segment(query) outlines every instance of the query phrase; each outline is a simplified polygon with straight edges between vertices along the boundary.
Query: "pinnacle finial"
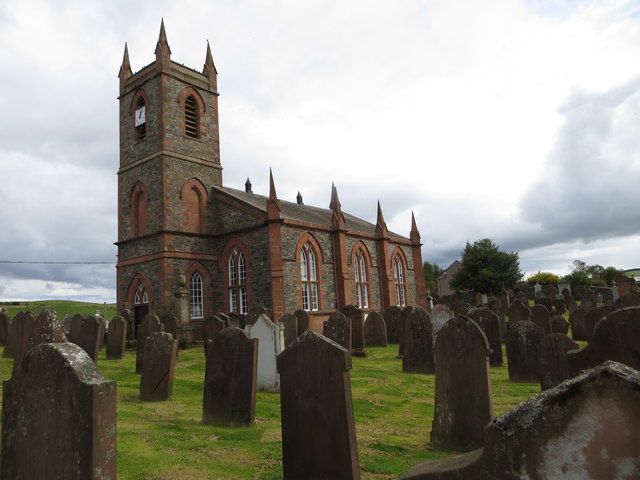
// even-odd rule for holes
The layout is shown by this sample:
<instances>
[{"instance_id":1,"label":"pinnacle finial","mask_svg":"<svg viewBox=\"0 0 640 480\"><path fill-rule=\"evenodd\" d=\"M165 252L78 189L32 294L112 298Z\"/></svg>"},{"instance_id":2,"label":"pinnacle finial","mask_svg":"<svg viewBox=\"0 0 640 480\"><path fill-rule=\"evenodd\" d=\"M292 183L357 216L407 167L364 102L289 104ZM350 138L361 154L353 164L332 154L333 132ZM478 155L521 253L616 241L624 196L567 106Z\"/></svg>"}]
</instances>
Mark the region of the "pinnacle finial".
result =
<instances>
[{"instance_id":1,"label":"pinnacle finial","mask_svg":"<svg viewBox=\"0 0 640 480\"><path fill-rule=\"evenodd\" d=\"M380 203L379 199L378 201L377 208L377 217L376 232L380 234L384 234L388 233L388 230L385 222Z\"/></svg>"},{"instance_id":2,"label":"pinnacle finial","mask_svg":"<svg viewBox=\"0 0 640 480\"><path fill-rule=\"evenodd\" d=\"M118 77L121 78L129 76L132 74L127 43L125 42L123 58Z\"/></svg>"},{"instance_id":3,"label":"pinnacle finial","mask_svg":"<svg viewBox=\"0 0 640 480\"><path fill-rule=\"evenodd\" d=\"M276 192L275 185L271 168L270 169L270 174L269 172L270 178L270 185L269 198L273 200L277 200L277 196Z\"/></svg>"},{"instance_id":4,"label":"pinnacle finial","mask_svg":"<svg viewBox=\"0 0 640 480\"><path fill-rule=\"evenodd\" d=\"M158 40L155 51L156 59L156 69L159 71L169 71L171 67L171 62L170 58L171 54L171 50L168 44L166 32L163 19L162 18L161 23L160 32Z\"/></svg>"},{"instance_id":5,"label":"pinnacle finial","mask_svg":"<svg viewBox=\"0 0 640 480\"><path fill-rule=\"evenodd\" d=\"M414 212L412 211L411 215L412 217L411 224L410 239L415 243L419 243L421 239L420 234L418 230L415 218Z\"/></svg>"},{"instance_id":6,"label":"pinnacle finial","mask_svg":"<svg viewBox=\"0 0 640 480\"><path fill-rule=\"evenodd\" d=\"M341 205L338 196L337 188L335 186L334 182L332 182L331 200L330 201L329 209L333 211L340 211L341 209Z\"/></svg>"}]
</instances>

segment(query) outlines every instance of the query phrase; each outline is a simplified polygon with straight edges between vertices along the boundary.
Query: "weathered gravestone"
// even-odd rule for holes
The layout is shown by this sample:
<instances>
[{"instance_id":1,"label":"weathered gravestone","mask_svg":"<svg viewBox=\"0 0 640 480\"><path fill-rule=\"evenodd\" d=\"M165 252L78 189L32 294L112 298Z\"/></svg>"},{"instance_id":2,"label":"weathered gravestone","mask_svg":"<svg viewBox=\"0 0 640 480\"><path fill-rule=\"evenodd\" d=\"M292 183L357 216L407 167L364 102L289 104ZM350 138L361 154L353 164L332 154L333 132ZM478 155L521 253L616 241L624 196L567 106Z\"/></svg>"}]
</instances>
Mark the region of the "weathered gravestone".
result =
<instances>
[{"instance_id":1,"label":"weathered gravestone","mask_svg":"<svg viewBox=\"0 0 640 480\"><path fill-rule=\"evenodd\" d=\"M351 320L351 331L352 353L357 356L366 356L364 349L364 316L362 310L354 305L346 305L341 311L347 318Z\"/></svg>"},{"instance_id":2,"label":"weathered gravestone","mask_svg":"<svg viewBox=\"0 0 640 480\"><path fill-rule=\"evenodd\" d=\"M84 321L84 315L77 313L71 319L70 323L69 336L68 340L73 343L79 344L82 328Z\"/></svg>"},{"instance_id":3,"label":"weathered gravestone","mask_svg":"<svg viewBox=\"0 0 640 480\"><path fill-rule=\"evenodd\" d=\"M406 322L405 329L404 353L402 367L402 371L410 373L418 373L433 374L435 371L433 347L433 337L431 321L427 312L420 307L414 307L408 317Z\"/></svg>"},{"instance_id":4,"label":"weathered gravestone","mask_svg":"<svg viewBox=\"0 0 640 480\"><path fill-rule=\"evenodd\" d=\"M253 325L258 318L262 315L268 315L268 310L263 306L259 305L255 305L250 308L245 321L245 326L249 325Z\"/></svg>"},{"instance_id":5,"label":"weathered gravestone","mask_svg":"<svg viewBox=\"0 0 640 480\"><path fill-rule=\"evenodd\" d=\"M162 325L157 315L145 315L137 332L136 364L136 373L141 373L144 359L144 349L147 338L154 332L158 332L162 331Z\"/></svg>"},{"instance_id":6,"label":"weathered gravestone","mask_svg":"<svg viewBox=\"0 0 640 480\"><path fill-rule=\"evenodd\" d=\"M400 357L404 356L405 342L405 335L407 322L409 315L413 312L414 308L413 306L407 306L402 309L399 319L399 323L398 323L400 339L399 344L399 355Z\"/></svg>"},{"instance_id":7,"label":"weathered gravestone","mask_svg":"<svg viewBox=\"0 0 640 480\"><path fill-rule=\"evenodd\" d=\"M339 312L335 312L330 315L329 319L324 322L323 327L323 335L350 351L352 350L352 338L351 319L346 317L345 315Z\"/></svg>"},{"instance_id":8,"label":"weathered gravestone","mask_svg":"<svg viewBox=\"0 0 640 480\"><path fill-rule=\"evenodd\" d=\"M106 358L109 360L117 360L123 358L125 350L128 327L126 320L122 316L118 315L113 318L109 324L109 328L107 338L107 343Z\"/></svg>"},{"instance_id":9,"label":"weathered gravestone","mask_svg":"<svg viewBox=\"0 0 640 480\"><path fill-rule=\"evenodd\" d=\"M510 299L510 293L507 289L503 289L500 293L500 303L501 307L505 310L508 310L511 304Z\"/></svg>"},{"instance_id":10,"label":"weathered gravestone","mask_svg":"<svg viewBox=\"0 0 640 480\"><path fill-rule=\"evenodd\" d=\"M528 306L519 301L514 301L511 305L507 311L507 315L510 323L521 321L527 321L530 319L531 311Z\"/></svg>"},{"instance_id":11,"label":"weathered gravestone","mask_svg":"<svg viewBox=\"0 0 640 480\"><path fill-rule=\"evenodd\" d=\"M491 350L490 357L490 366L500 366L503 364L502 345L502 340L500 328L500 323L498 315L485 308L472 310L468 316L468 317L475 322L481 329L487 338Z\"/></svg>"},{"instance_id":12,"label":"weathered gravestone","mask_svg":"<svg viewBox=\"0 0 640 480\"><path fill-rule=\"evenodd\" d=\"M301 335L305 331L311 327L310 322L310 317L308 312L304 310L296 310L294 313L298 320L298 335Z\"/></svg>"},{"instance_id":13,"label":"weathered gravestone","mask_svg":"<svg viewBox=\"0 0 640 480\"><path fill-rule=\"evenodd\" d=\"M102 344L104 336L104 323L100 321L100 319L93 315L89 315L83 318L79 332L74 330L75 343L86 351L91 359L97 364L99 354Z\"/></svg>"},{"instance_id":14,"label":"weathered gravestone","mask_svg":"<svg viewBox=\"0 0 640 480\"><path fill-rule=\"evenodd\" d=\"M594 307L587 310L585 317L585 323L584 321L585 329L584 334L586 335L586 339L590 341L595 327L606 315L610 313L614 310L613 306L603 306L599 307Z\"/></svg>"},{"instance_id":15,"label":"weathered gravestone","mask_svg":"<svg viewBox=\"0 0 640 480\"><path fill-rule=\"evenodd\" d=\"M533 382L539 380L538 363L538 346L544 335L541 328L529 321L519 321L521 322L510 323L507 330L506 345L507 362L509 375L509 380L517 382Z\"/></svg>"},{"instance_id":16,"label":"weathered gravestone","mask_svg":"<svg viewBox=\"0 0 640 480\"><path fill-rule=\"evenodd\" d=\"M285 480L320 479L356 480L360 478L359 462L350 384L351 355L349 350L311 330L307 330L288 348L278 356L278 368L281 378L281 424L282 432L283 472Z\"/></svg>"},{"instance_id":17,"label":"weathered gravestone","mask_svg":"<svg viewBox=\"0 0 640 480\"><path fill-rule=\"evenodd\" d=\"M16 331L16 341L14 351L14 371L19 365L22 359L33 347L45 343L61 343L66 342L66 338L63 327L57 320L55 312L48 310L43 310L36 318L32 311L28 311L23 315L17 314L15 321L19 321L19 327Z\"/></svg>"},{"instance_id":18,"label":"weathered gravestone","mask_svg":"<svg viewBox=\"0 0 640 480\"><path fill-rule=\"evenodd\" d=\"M588 345L579 350L568 353L569 372L572 376L585 369L591 368L607 360L611 360L622 363L640 371L640 306L634 307L628 307L612 312L600 321L594 330L591 340Z\"/></svg>"},{"instance_id":19,"label":"weathered gravestone","mask_svg":"<svg viewBox=\"0 0 640 480\"><path fill-rule=\"evenodd\" d=\"M365 345L373 347L387 347L387 331L384 319L380 313L373 311L368 315L364 325Z\"/></svg>"},{"instance_id":20,"label":"weathered gravestone","mask_svg":"<svg viewBox=\"0 0 640 480\"><path fill-rule=\"evenodd\" d=\"M492 406L489 370L489 358L490 348L486 337L477 324L464 316L457 316L448 322L439 332L435 344L435 398L434 417L431 433L431 446L440 449L466 451L482 446L484 429L492 417Z\"/></svg>"},{"instance_id":21,"label":"weathered gravestone","mask_svg":"<svg viewBox=\"0 0 640 480\"><path fill-rule=\"evenodd\" d=\"M253 423L255 416L256 386L258 351L258 340L249 338L244 331L235 327L223 329L213 340L208 340L206 359L204 392L203 399L203 422L220 426L249 426Z\"/></svg>"},{"instance_id":22,"label":"weathered gravestone","mask_svg":"<svg viewBox=\"0 0 640 480\"><path fill-rule=\"evenodd\" d=\"M550 334L551 332L550 313L546 306L541 304L537 304L530 307L531 312L530 321L542 329L544 335Z\"/></svg>"},{"instance_id":23,"label":"weathered gravestone","mask_svg":"<svg viewBox=\"0 0 640 480\"><path fill-rule=\"evenodd\" d=\"M607 362L542 393L494 419L486 428L483 448L465 454L427 461L413 468L400 478L403 480L547 479L626 479L637 478L640 461L640 443L637 438L640 427L640 373L624 365L613 362Z\"/></svg>"},{"instance_id":24,"label":"weathered gravestone","mask_svg":"<svg viewBox=\"0 0 640 480\"><path fill-rule=\"evenodd\" d=\"M586 317L588 310L588 308L578 307L571 312L569 317L569 321L571 328L571 335L574 340L579 341L588 341L591 337L587 334Z\"/></svg>"},{"instance_id":25,"label":"weathered gravestone","mask_svg":"<svg viewBox=\"0 0 640 480\"><path fill-rule=\"evenodd\" d=\"M174 340L178 342L178 345L180 345L180 342L182 330L182 326L180 320L175 316L170 316L164 322L162 331L171 334Z\"/></svg>"},{"instance_id":26,"label":"weathered gravestone","mask_svg":"<svg viewBox=\"0 0 640 480\"><path fill-rule=\"evenodd\" d=\"M592 308L597 306L597 296L596 294L593 290L589 289L585 292L582 302L582 307L588 308Z\"/></svg>"},{"instance_id":27,"label":"weathered gravestone","mask_svg":"<svg viewBox=\"0 0 640 480\"><path fill-rule=\"evenodd\" d=\"M555 387L563 381L570 377L567 355L567 351L579 349L579 345L565 334L559 333L552 333L544 337L541 341L538 347L539 368L540 376L541 389L544 390Z\"/></svg>"},{"instance_id":28,"label":"weathered gravestone","mask_svg":"<svg viewBox=\"0 0 640 480\"><path fill-rule=\"evenodd\" d=\"M39 345L31 350L14 371L12 378L3 382L2 418L1 475L2 479L25 479L116 480L116 382L102 378L94 363L82 348L72 343L50 343Z\"/></svg>"},{"instance_id":29,"label":"weathered gravestone","mask_svg":"<svg viewBox=\"0 0 640 480\"><path fill-rule=\"evenodd\" d=\"M558 314L553 314L550 319L551 329L551 333L561 333L567 336L569 328L569 325L562 315Z\"/></svg>"},{"instance_id":30,"label":"weathered gravestone","mask_svg":"<svg viewBox=\"0 0 640 480\"><path fill-rule=\"evenodd\" d=\"M429 314L429 316L433 330L434 341L438 332L450 319L454 317L454 313L444 304L438 304L434 306ZM461 306L461 310L465 309Z\"/></svg>"},{"instance_id":31,"label":"weathered gravestone","mask_svg":"<svg viewBox=\"0 0 640 480\"><path fill-rule=\"evenodd\" d=\"M546 310L551 311L553 307L552 302L553 300L543 293L538 295L537 295L534 301L534 305L543 305L548 309ZM555 299L555 293L554 295L553 299L554 297Z\"/></svg>"},{"instance_id":32,"label":"weathered gravestone","mask_svg":"<svg viewBox=\"0 0 640 480\"><path fill-rule=\"evenodd\" d=\"M387 339L389 343L400 343L400 317L402 312L400 308L394 305L388 307L384 312L384 318L387 329Z\"/></svg>"},{"instance_id":33,"label":"weathered gravestone","mask_svg":"<svg viewBox=\"0 0 640 480\"><path fill-rule=\"evenodd\" d=\"M288 313L284 315L278 322L283 326L284 330L284 334L285 348L292 344L296 340L298 336L298 321L297 317L293 314Z\"/></svg>"},{"instance_id":34,"label":"weathered gravestone","mask_svg":"<svg viewBox=\"0 0 640 480\"><path fill-rule=\"evenodd\" d=\"M626 294L619 297L614 303L614 308L619 309L627 307L640 305L640 292L637 290L631 290Z\"/></svg>"},{"instance_id":35,"label":"weathered gravestone","mask_svg":"<svg viewBox=\"0 0 640 480\"><path fill-rule=\"evenodd\" d=\"M178 346L178 341L173 339L173 336L169 333L156 331L152 332L145 343L144 361L143 361L140 384L140 400L145 401L162 401L167 400L171 397Z\"/></svg>"},{"instance_id":36,"label":"weathered gravestone","mask_svg":"<svg viewBox=\"0 0 640 480\"><path fill-rule=\"evenodd\" d=\"M565 301L564 297L554 299L552 305L554 310L561 314L565 313L566 309L565 305Z\"/></svg>"},{"instance_id":37,"label":"weathered gravestone","mask_svg":"<svg viewBox=\"0 0 640 480\"><path fill-rule=\"evenodd\" d=\"M577 307L578 309L578 305L576 301L573 297L569 295L564 297L564 302L566 310L571 314Z\"/></svg>"},{"instance_id":38,"label":"weathered gravestone","mask_svg":"<svg viewBox=\"0 0 640 480\"><path fill-rule=\"evenodd\" d=\"M224 324L224 328L226 328L232 326L232 324L230 316L223 312L219 312L214 315L222 320Z\"/></svg>"},{"instance_id":39,"label":"weathered gravestone","mask_svg":"<svg viewBox=\"0 0 640 480\"><path fill-rule=\"evenodd\" d=\"M0 312L0 345L5 345L7 340L10 323L8 315L4 312Z\"/></svg>"},{"instance_id":40,"label":"weathered gravestone","mask_svg":"<svg viewBox=\"0 0 640 480\"><path fill-rule=\"evenodd\" d=\"M3 358L13 358L14 354L16 339L15 334L17 333L15 329L16 329L15 321L17 317L17 314L14 318L9 320L8 325L8 330L4 348L2 353Z\"/></svg>"},{"instance_id":41,"label":"weathered gravestone","mask_svg":"<svg viewBox=\"0 0 640 480\"><path fill-rule=\"evenodd\" d=\"M225 328L226 328L224 320L217 314L214 316L205 318L203 325L203 330L204 350L206 355L208 341L213 339Z\"/></svg>"},{"instance_id":42,"label":"weathered gravestone","mask_svg":"<svg viewBox=\"0 0 640 480\"><path fill-rule=\"evenodd\" d=\"M254 323L251 327L247 327L249 337L259 341L257 372L257 389L272 392L278 392L280 387L280 380L277 371L276 358L284 349L284 333L280 324L276 325L272 322L267 315L261 315Z\"/></svg>"},{"instance_id":43,"label":"weathered gravestone","mask_svg":"<svg viewBox=\"0 0 640 480\"><path fill-rule=\"evenodd\" d=\"M35 315L32 311L18 312L11 323L10 338L10 342L5 351L9 351L14 360L14 368L27 353L27 344L30 334L34 327L35 321Z\"/></svg>"}]
</instances>

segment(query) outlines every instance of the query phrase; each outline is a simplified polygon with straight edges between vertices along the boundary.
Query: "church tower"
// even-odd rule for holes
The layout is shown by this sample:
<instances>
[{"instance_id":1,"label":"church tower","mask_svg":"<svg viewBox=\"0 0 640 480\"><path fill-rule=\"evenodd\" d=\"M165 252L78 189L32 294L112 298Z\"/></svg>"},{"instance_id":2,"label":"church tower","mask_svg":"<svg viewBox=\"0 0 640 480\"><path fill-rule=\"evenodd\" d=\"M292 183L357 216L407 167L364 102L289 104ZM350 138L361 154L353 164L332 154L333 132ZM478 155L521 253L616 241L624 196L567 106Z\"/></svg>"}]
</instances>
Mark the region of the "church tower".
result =
<instances>
[{"instance_id":1,"label":"church tower","mask_svg":"<svg viewBox=\"0 0 640 480\"><path fill-rule=\"evenodd\" d=\"M135 312L137 324L146 313L170 313L189 319L189 300L185 278L191 281L199 276L185 270L196 263L208 269L215 260L211 238L212 225L209 199L211 186L222 187L222 171L219 148L217 73L208 43L202 73L172 61L165 28L162 21L153 62L134 74L131 69L127 44L119 74L120 161L118 175L118 238L117 293L119 310L127 308ZM206 295L210 288L200 285L199 291Z\"/></svg>"}]
</instances>

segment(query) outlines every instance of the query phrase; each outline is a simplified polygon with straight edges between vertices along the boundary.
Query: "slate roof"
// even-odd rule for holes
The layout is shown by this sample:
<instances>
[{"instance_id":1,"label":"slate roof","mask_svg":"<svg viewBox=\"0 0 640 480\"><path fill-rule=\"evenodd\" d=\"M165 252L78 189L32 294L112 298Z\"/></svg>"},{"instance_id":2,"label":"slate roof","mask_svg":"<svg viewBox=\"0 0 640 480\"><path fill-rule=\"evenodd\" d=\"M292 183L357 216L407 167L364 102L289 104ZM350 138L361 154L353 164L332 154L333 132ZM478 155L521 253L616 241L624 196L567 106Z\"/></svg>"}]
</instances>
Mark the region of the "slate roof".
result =
<instances>
[{"instance_id":1,"label":"slate roof","mask_svg":"<svg viewBox=\"0 0 640 480\"><path fill-rule=\"evenodd\" d=\"M281 217L285 219L313 223L329 227L331 227L332 210L306 205L301 205L297 203L278 199L281 207ZM243 202L255 207L266 213L266 203L268 197L261 195L227 187L214 187L214 188L238 199ZM349 230L371 234L375 234L375 229L376 225L358 218L343 211L347 230ZM407 237L389 231L390 238L409 240Z\"/></svg>"}]
</instances>

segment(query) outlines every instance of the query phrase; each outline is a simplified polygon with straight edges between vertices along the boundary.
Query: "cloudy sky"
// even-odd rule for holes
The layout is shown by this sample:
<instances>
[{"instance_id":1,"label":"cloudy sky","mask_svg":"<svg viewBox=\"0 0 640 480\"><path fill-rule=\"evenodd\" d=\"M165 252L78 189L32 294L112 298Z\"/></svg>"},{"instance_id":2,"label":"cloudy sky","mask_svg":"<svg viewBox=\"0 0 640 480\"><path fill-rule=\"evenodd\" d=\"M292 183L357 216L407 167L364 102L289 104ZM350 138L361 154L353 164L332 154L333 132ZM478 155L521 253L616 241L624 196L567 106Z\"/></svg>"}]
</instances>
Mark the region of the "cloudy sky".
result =
<instances>
[{"instance_id":1,"label":"cloudy sky","mask_svg":"<svg viewBox=\"0 0 640 480\"><path fill-rule=\"evenodd\" d=\"M346 0L221 0L217 1L119 0L0 0L0 300L59 298L114 301L118 149L118 72L126 41L134 72L153 61L160 20L164 19L173 60L201 70L209 40L219 74L221 149L225 185L241 189L249 176L255 193L268 194L268 172L272 167L279 197L293 201L300 190L306 204L328 207L332 182L336 183L343 210L375 223L376 201L380 200L389 229L408 236L413 210L422 236L424 259L444 267L460 256L465 244L489 236L504 250L519 252L523 272L549 271L562 275L574 259L626 269L640 266L640 2L623 0L582 1L562 0Z\"/></svg>"}]
</instances>

